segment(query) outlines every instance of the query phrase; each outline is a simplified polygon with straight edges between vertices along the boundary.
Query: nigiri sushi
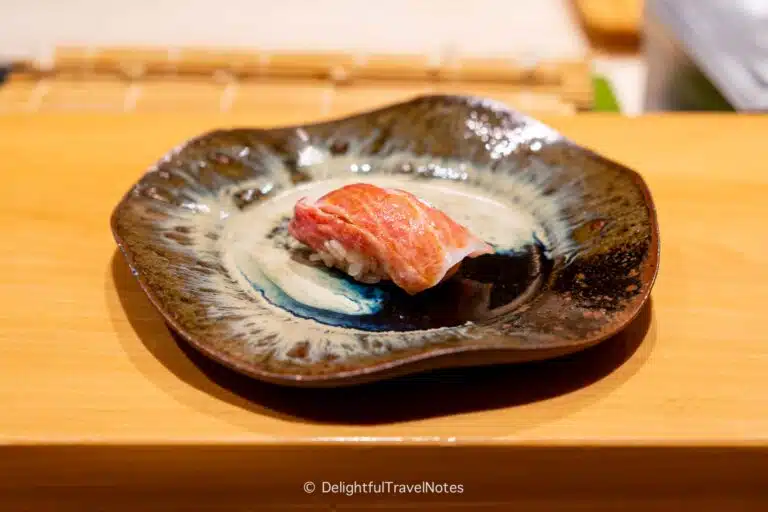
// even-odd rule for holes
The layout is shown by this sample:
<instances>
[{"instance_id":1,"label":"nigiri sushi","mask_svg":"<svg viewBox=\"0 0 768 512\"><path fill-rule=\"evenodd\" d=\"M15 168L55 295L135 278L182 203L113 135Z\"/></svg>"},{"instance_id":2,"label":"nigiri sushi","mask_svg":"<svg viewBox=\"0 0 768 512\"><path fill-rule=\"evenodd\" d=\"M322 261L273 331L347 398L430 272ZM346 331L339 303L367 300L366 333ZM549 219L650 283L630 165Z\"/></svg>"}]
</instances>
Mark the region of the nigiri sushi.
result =
<instances>
[{"instance_id":1,"label":"nigiri sushi","mask_svg":"<svg viewBox=\"0 0 768 512\"><path fill-rule=\"evenodd\" d=\"M388 279L409 294L414 295L433 287L453 275L466 257L472 258L493 252L492 247L438 209L412 194L403 190L379 187L371 184L355 183L331 191L314 202L305 197L295 204L293 217L288 226L289 233L312 250L311 259L342 270L359 282L373 283Z\"/></svg>"}]
</instances>

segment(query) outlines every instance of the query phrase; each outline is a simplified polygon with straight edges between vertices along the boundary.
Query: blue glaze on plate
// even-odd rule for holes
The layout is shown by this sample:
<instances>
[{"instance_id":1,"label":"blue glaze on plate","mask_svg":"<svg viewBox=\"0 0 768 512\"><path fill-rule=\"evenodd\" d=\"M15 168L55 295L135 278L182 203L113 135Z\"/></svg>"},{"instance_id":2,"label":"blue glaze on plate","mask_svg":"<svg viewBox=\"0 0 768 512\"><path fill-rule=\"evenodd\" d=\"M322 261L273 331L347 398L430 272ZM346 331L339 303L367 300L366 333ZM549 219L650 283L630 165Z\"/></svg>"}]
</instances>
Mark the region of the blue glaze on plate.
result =
<instances>
[{"instance_id":1,"label":"blue glaze on plate","mask_svg":"<svg viewBox=\"0 0 768 512\"><path fill-rule=\"evenodd\" d=\"M273 305L281 308L303 319L313 320L327 325L375 331L390 330L386 327L366 320L377 315L381 311L384 302L387 298L387 292L379 286L357 283L335 271L328 271L338 274L335 286L346 298L354 302L360 306L360 314L346 314L331 310L314 307L296 300L286 293L268 277L263 272L259 272L258 282L241 269L241 275L250 283L254 290L258 292Z\"/></svg>"},{"instance_id":2,"label":"blue glaze on plate","mask_svg":"<svg viewBox=\"0 0 768 512\"><path fill-rule=\"evenodd\" d=\"M465 259L455 277L412 297L391 283L386 281L371 285L357 282L339 270L320 267L324 275L320 280L327 284L331 279L334 291L360 306L359 312L352 314L312 306L293 298L263 272L249 274L241 270L242 275L269 303L301 318L336 327L357 329L370 332L423 330L458 326L466 323L487 320L503 313L537 288L551 267L551 263L544 255L546 249L539 241L521 248L496 248L495 254Z\"/></svg>"}]
</instances>

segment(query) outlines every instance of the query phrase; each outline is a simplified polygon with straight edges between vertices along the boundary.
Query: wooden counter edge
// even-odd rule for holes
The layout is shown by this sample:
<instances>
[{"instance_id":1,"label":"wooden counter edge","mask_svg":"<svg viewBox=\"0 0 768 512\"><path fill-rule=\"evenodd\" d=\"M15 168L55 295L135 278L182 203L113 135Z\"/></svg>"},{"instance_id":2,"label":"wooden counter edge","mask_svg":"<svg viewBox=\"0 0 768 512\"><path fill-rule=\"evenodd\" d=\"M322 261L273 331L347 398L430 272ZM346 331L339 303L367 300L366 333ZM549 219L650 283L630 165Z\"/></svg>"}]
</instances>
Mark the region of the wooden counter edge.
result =
<instances>
[{"instance_id":1,"label":"wooden counter edge","mask_svg":"<svg viewBox=\"0 0 768 512\"><path fill-rule=\"evenodd\" d=\"M725 502L768 505L768 446L631 446L407 445L403 446L348 443L289 445L208 445L191 443L170 445L88 445L0 445L0 505L37 503L41 500L82 510L116 498L128 506L140 506L148 500L165 508L194 503L196 508L244 507L264 502L303 505L338 503L362 505L369 503L445 503L459 504L504 503L507 510L515 503L549 504L543 510L563 504L587 501L591 509L633 501L674 499L720 506ZM350 496L319 491L311 494L302 491L303 483L311 481L318 485L389 482L400 483L431 482L462 487L461 493L376 494L359 492Z\"/></svg>"}]
</instances>

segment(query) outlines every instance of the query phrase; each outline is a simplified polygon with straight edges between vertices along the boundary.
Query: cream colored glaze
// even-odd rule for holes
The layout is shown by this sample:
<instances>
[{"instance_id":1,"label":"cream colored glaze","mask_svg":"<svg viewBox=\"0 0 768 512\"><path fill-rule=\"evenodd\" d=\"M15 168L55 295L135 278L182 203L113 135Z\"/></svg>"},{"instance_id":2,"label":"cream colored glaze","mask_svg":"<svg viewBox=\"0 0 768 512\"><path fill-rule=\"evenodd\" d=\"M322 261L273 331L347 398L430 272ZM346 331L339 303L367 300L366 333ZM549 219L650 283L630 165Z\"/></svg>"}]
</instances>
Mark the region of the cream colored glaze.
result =
<instances>
[{"instance_id":1,"label":"cream colored glaze","mask_svg":"<svg viewBox=\"0 0 768 512\"><path fill-rule=\"evenodd\" d=\"M269 231L280 223L281 219L291 217L295 203L304 196L314 200L341 186L363 180L383 187L404 188L443 211L484 240L508 250L515 250L533 242L532 233L536 233L540 240L546 240L545 232L532 216L507 204L483 196L481 190L469 190L467 186L448 182L444 183L388 176L380 177L368 175L314 182L290 189L266 202L232 216L225 227L226 244L224 248L226 266L231 275L241 274L251 283L266 287L265 279L277 285L294 300L312 307L348 314L369 314L375 311L376 301L367 300L353 289L343 285L342 281L331 278L321 264L311 266L293 259L290 251L276 247L273 240L265 238Z\"/></svg>"},{"instance_id":2,"label":"cream colored glaze","mask_svg":"<svg viewBox=\"0 0 768 512\"><path fill-rule=\"evenodd\" d=\"M578 187L565 186L548 196L542 194L542 181L547 174L534 166L511 173L507 170L469 169L465 164L400 153L384 158L366 160L361 157L332 158L315 148L300 151L306 165L300 169L314 180L296 187L290 185L289 172L277 158L267 158L271 175L255 181L243 182L223 189L215 196L184 191L190 201L198 204L193 210L171 208L165 227L168 231L181 227L189 230L192 244L173 248L193 252L195 257L212 265L222 264L228 273L198 274L183 268L172 269L185 277L188 289L207 305L207 314L214 319L220 318L236 335L246 337L254 354L270 353L276 359L290 359L299 364L311 364L331 355L341 359L394 351L426 344L449 333L462 337L474 337L472 325L406 332L371 332L327 325L297 316L267 301L251 284L262 273L298 302L349 314L363 314L376 304L366 301L319 270L291 260L278 250L265 250L264 235L284 217L290 217L295 201L304 196L315 198L346 183L369 182L408 190L439 208L482 238L507 250L519 248L533 240L534 233L552 255L567 255L575 247L570 238L570 224L561 214L562 205L581 200ZM241 210L233 203L232 194L240 189L274 187L275 195ZM290 355L295 345L310 340L305 358L295 358ZM443 180L429 180L418 176L420 169L447 178ZM374 170L401 169L405 164L411 172L391 174L370 172ZM367 336L367 346L360 343L359 335ZM215 242L208 237L209 232L220 236Z\"/></svg>"},{"instance_id":3,"label":"cream colored glaze","mask_svg":"<svg viewBox=\"0 0 768 512\"><path fill-rule=\"evenodd\" d=\"M245 288L261 297L260 292L254 292L252 283L265 287L269 281L294 300L311 307L347 314L364 314L373 312L375 304L360 297L351 296L339 280L330 275L325 267L319 264L312 265L294 258L292 252L276 245L274 239L267 239L268 233L286 217L290 217L295 202L304 194L299 189L291 189L278 197L231 217L225 226L224 232L225 242L223 249L225 266L230 274L249 283ZM302 245L287 235L277 239L296 249Z\"/></svg>"}]
</instances>

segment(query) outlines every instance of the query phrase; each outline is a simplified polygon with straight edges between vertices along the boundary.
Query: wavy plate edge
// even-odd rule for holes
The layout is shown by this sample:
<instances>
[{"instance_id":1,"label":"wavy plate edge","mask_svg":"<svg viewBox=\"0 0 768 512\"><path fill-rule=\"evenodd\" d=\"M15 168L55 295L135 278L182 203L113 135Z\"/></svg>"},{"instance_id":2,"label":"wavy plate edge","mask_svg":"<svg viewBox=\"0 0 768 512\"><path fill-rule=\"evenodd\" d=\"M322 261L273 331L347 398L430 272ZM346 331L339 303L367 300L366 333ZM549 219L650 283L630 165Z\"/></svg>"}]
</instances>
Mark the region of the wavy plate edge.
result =
<instances>
[{"instance_id":1,"label":"wavy plate edge","mask_svg":"<svg viewBox=\"0 0 768 512\"><path fill-rule=\"evenodd\" d=\"M267 128L248 128L262 132L275 132L320 127L365 117L425 101L450 100L505 113L521 123L539 125L559 135L562 142L587 153L597 159L615 166L620 172L627 174L643 196L651 227L649 248L640 273L645 285L644 290L614 324L603 328L599 333L576 344L571 343L538 349L509 347L501 344L428 349L423 352L373 364L356 369L317 375L304 375L273 372L257 369L221 354L200 343L164 310L157 296L135 266L133 257L117 229L118 214L129 198L134 186L129 188L114 208L110 217L110 228L118 248L143 292L171 329L188 344L207 357L233 370L253 378L274 384L295 387L337 387L357 385L439 369L539 361L581 352L621 332L637 317L648 302L659 273L661 246L660 231L655 203L649 188L643 177L635 170L577 143L550 126L499 101L483 97L468 95L427 94L414 96L410 99L335 118L308 123L275 126ZM188 139L172 148L159 158L139 176L139 180L164 158L178 152L191 143L223 128L217 128Z\"/></svg>"}]
</instances>

